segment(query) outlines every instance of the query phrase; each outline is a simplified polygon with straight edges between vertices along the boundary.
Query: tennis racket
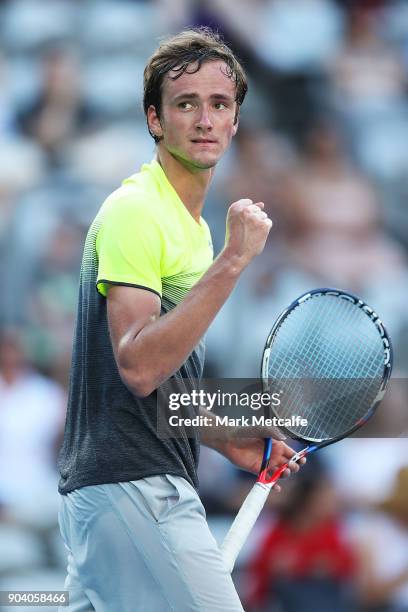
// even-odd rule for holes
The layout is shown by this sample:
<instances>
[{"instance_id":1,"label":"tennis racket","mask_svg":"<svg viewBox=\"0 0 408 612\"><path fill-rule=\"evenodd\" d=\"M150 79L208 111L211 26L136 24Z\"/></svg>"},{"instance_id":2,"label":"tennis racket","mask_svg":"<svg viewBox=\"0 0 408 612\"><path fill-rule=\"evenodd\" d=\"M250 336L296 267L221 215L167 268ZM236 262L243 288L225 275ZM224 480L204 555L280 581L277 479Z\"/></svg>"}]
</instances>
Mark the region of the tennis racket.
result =
<instances>
[{"instance_id":1,"label":"tennis racket","mask_svg":"<svg viewBox=\"0 0 408 612\"><path fill-rule=\"evenodd\" d=\"M392 371L392 345L383 324L374 310L358 297L337 289L321 288L305 293L296 300L280 315L270 331L263 353L261 373L263 390L270 393L277 392L281 394L280 404L268 407L273 417L285 420L285 426L280 428L288 437L304 442L307 446L270 475L269 464L272 448L272 439L266 439L261 471L255 484L242 505L221 547L226 566L232 571L236 558L262 509L271 490L291 462L299 462L303 457L348 436L364 425L374 413L384 395ZM286 426L293 414L307 420L307 426L298 424Z\"/></svg>"}]
</instances>

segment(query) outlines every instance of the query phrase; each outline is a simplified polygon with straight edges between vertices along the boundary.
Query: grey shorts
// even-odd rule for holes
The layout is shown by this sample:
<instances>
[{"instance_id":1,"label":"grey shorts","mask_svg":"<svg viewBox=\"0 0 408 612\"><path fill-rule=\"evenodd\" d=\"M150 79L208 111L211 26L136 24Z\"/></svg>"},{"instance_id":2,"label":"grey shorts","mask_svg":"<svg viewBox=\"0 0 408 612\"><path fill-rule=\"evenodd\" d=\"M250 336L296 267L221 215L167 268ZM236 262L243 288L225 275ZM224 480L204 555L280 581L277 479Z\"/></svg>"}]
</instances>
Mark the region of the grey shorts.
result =
<instances>
[{"instance_id":1,"label":"grey shorts","mask_svg":"<svg viewBox=\"0 0 408 612\"><path fill-rule=\"evenodd\" d=\"M195 489L180 476L160 475L129 482L87 486L61 497L59 519L62 536L68 552L68 573L65 584L70 596L69 607L60 608L61 612L82 612L95 610L99 612L185 612L189 611L212 612L237 612L243 610L229 572L225 569L219 549L207 525L204 509Z\"/></svg>"}]
</instances>

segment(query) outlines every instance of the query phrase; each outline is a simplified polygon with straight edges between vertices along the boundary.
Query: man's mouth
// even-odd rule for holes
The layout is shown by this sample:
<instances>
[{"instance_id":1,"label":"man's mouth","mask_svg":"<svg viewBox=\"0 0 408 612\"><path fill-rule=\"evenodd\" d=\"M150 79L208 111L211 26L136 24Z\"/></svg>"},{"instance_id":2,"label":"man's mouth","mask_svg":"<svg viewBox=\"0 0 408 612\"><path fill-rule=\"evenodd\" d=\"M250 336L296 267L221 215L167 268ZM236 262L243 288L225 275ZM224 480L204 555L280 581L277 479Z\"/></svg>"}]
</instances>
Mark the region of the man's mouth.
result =
<instances>
[{"instance_id":1,"label":"man's mouth","mask_svg":"<svg viewBox=\"0 0 408 612\"><path fill-rule=\"evenodd\" d=\"M193 144L194 143L201 144L216 144L217 141L209 139L192 139Z\"/></svg>"}]
</instances>

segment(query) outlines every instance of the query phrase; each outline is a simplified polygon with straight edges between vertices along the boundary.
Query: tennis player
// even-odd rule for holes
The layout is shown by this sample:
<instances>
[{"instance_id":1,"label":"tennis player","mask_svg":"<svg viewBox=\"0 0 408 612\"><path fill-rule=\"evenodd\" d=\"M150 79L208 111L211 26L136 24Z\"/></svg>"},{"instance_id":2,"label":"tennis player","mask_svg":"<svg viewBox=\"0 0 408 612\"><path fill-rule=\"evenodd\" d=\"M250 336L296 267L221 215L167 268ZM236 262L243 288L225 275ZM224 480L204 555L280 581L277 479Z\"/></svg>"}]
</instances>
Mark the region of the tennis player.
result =
<instances>
[{"instance_id":1,"label":"tennis player","mask_svg":"<svg viewBox=\"0 0 408 612\"><path fill-rule=\"evenodd\" d=\"M161 440L157 433L157 390L169 377L200 378L203 366L203 335L233 289L243 270L263 249L272 224L263 209L263 203L244 198L232 204L228 210L226 246L213 263L211 235L201 213L215 167L238 128L239 110L248 88L242 66L221 39L208 29L188 29L162 43L147 63L144 76L144 106L148 128L157 145L156 158L124 182L103 204L89 231L84 249L65 435L59 461L61 502L60 527L68 552L68 574L65 587L70 593L69 611L95 610L99 612L234 611L243 610L235 588L206 522L204 510L197 493L197 467L201 433ZM201 438L241 468L258 473L264 445L261 439L206 440L205 431ZM274 444L272 466L279 466L294 454L282 440Z\"/></svg>"}]
</instances>

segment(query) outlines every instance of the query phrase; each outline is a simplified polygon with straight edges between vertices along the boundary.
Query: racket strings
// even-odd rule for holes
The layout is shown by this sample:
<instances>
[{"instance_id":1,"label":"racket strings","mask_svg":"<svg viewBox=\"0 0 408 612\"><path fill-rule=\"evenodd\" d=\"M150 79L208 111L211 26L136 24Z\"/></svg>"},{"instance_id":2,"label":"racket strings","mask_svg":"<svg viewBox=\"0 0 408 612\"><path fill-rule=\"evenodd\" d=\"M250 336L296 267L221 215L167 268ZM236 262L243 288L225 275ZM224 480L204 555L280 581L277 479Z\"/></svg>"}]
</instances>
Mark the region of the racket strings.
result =
<instances>
[{"instance_id":1,"label":"racket strings","mask_svg":"<svg viewBox=\"0 0 408 612\"><path fill-rule=\"evenodd\" d=\"M378 384L373 384L374 380L360 379L338 379L334 380L311 379L279 380L279 384L285 388L284 400L282 404L286 409L279 411L283 417L293 414L299 414L308 419L309 426L306 433L310 437L324 437L338 435L339 431L350 428L357 421L364 416L376 395L381 378L378 378Z\"/></svg>"},{"instance_id":2,"label":"racket strings","mask_svg":"<svg viewBox=\"0 0 408 612\"><path fill-rule=\"evenodd\" d=\"M337 311L341 305L343 311L335 312L332 307L322 303L318 304L319 308L312 309L308 308L309 312L305 312L306 304L291 313L280 328L274 343L274 354L275 358L270 360L270 370L283 369L283 373L294 374L294 369L303 375L308 373L321 377L327 374L333 377L355 375L355 371L374 374L378 371L378 362L370 360L372 356L373 338L378 352L382 358L382 344L372 323L364 313L353 305L349 306L348 302L337 300L341 304L335 304ZM284 350L286 361L278 364L279 357L277 352L279 343ZM365 335L365 342L361 342L364 332L361 323L365 323L370 333ZM349 359L354 352L355 359ZM361 363L355 363L360 359ZM349 307L346 311L344 306ZM326 337L322 338L324 332Z\"/></svg>"},{"instance_id":3,"label":"racket strings","mask_svg":"<svg viewBox=\"0 0 408 612\"><path fill-rule=\"evenodd\" d=\"M275 390L282 391L281 405L273 409L278 416L283 418L296 414L308 420L308 427L292 431L296 434L312 439L326 439L339 436L352 428L360 419L364 417L374 401L382 382L384 369L384 355L383 344L376 325L364 311L348 300L324 294L300 303L283 321L275 333L270 354L268 374Z\"/></svg>"}]
</instances>

